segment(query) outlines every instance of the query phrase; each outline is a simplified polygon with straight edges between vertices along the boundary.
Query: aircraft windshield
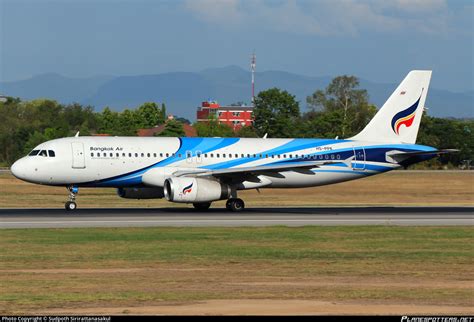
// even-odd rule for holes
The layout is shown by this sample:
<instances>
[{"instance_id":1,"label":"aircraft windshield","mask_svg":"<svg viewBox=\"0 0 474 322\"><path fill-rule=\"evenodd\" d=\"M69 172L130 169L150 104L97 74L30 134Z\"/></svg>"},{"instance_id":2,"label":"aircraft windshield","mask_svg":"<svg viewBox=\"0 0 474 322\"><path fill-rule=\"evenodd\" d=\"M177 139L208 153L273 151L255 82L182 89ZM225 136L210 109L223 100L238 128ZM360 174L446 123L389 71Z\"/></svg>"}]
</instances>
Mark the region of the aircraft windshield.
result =
<instances>
[{"instance_id":1,"label":"aircraft windshield","mask_svg":"<svg viewBox=\"0 0 474 322\"><path fill-rule=\"evenodd\" d=\"M53 150L33 150L27 155L30 156L34 156L51 157L55 157L55 151Z\"/></svg>"},{"instance_id":2,"label":"aircraft windshield","mask_svg":"<svg viewBox=\"0 0 474 322\"><path fill-rule=\"evenodd\" d=\"M39 152L39 150L32 150L29 154L29 156L36 156Z\"/></svg>"}]
</instances>

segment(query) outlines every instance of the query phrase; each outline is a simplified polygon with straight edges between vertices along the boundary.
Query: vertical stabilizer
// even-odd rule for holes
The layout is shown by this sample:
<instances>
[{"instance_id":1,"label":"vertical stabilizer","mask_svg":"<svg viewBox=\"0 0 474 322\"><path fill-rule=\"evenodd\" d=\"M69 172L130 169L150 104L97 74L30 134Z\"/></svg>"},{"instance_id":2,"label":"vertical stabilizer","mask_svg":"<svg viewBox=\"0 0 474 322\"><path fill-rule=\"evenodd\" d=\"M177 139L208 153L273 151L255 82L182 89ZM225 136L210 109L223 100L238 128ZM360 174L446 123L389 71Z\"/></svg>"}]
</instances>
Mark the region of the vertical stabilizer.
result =
<instances>
[{"instance_id":1,"label":"vertical stabilizer","mask_svg":"<svg viewBox=\"0 0 474 322\"><path fill-rule=\"evenodd\" d=\"M415 144L427 94L432 71L413 70L408 73L408 74L366 127L358 134L350 139L354 140L397 143L402 143Z\"/></svg>"}]
</instances>

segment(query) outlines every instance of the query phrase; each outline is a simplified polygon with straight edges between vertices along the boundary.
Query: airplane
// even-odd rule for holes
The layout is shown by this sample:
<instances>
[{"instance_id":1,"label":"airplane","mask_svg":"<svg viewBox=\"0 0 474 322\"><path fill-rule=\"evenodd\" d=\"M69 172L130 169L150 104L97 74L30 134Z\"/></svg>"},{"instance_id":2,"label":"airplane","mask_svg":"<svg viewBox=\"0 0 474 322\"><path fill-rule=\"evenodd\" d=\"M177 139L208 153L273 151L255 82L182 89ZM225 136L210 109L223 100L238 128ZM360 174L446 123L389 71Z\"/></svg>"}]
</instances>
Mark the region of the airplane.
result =
<instances>
[{"instance_id":1,"label":"airplane","mask_svg":"<svg viewBox=\"0 0 474 322\"><path fill-rule=\"evenodd\" d=\"M444 153L450 153L457 150L439 150L432 147L415 144L424 108L432 72L428 70L414 70L409 73L362 131L353 137L346 139L249 138L151 137L82 137L78 136L55 139L38 145L26 156L15 162L11 168L12 174L19 179L36 184L67 187L70 197L64 206L70 212L77 208L76 199L80 187L114 187L121 198L144 199L163 198L176 203L192 203L197 210L207 210L213 201L226 200L226 209L237 212L245 208L244 201L236 196L239 190L267 188L295 188L319 186L363 178L393 170L436 157Z\"/></svg>"}]
</instances>

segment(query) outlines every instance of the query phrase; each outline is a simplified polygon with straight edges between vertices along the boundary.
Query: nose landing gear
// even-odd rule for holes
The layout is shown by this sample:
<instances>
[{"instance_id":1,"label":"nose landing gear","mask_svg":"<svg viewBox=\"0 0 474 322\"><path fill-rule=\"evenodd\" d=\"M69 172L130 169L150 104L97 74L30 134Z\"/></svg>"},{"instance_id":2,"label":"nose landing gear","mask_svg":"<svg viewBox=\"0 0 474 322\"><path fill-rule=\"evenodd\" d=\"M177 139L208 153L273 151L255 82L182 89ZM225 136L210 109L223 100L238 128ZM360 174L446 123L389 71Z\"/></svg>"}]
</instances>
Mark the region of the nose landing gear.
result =
<instances>
[{"instance_id":1,"label":"nose landing gear","mask_svg":"<svg viewBox=\"0 0 474 322\"><path fill-rule=\"evenodd\" d=\"M65 204L65 209L68 211L72 211L76 209L77 207L77 205L75 201L76 197L76 196L78 193L78 187L74 186L69 186L67 187L70 193L69 195L69 199Z\"/></svg>"}]
</instances>

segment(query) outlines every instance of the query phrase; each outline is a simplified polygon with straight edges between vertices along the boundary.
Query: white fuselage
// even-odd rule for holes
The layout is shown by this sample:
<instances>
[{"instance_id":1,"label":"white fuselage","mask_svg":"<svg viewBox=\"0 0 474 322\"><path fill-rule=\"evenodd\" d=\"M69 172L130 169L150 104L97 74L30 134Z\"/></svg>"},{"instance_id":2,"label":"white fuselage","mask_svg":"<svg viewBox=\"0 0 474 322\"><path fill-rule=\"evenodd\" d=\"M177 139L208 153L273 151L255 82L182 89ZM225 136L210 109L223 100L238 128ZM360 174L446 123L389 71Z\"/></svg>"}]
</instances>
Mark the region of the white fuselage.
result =
<instances>
[{"instance_id":1,"label":"white fuselage","mask_svg":"<svg viewBox=\"0 0 474 322\"><path fill-rule=\"evenodd\" d=\"M54 157L37 154L20 159L12 167L12 171L16 177L26 181L48 185L100 187L135 187L148 185L143 180L143 176L152 171L159 171L164 178L171 176L177 171L196 169L227 169L270 165L284 163L291 167L292 162L300 162L316 160L341 160L341 163L326 165L308 170L289 170L259 175L260 183L256 185L245 181L236 189L299 187L318 186L350 180L385 172L401 166L387 155L392 151L430 151L434 148L410 144L384 144L346 140L324 139L271 139L249 138L170 138L148 137L69 137L46 142L36 147L33 151L54 151ZM349 159L349 163L342 162Z\"/></svg>"}]
</instances>

